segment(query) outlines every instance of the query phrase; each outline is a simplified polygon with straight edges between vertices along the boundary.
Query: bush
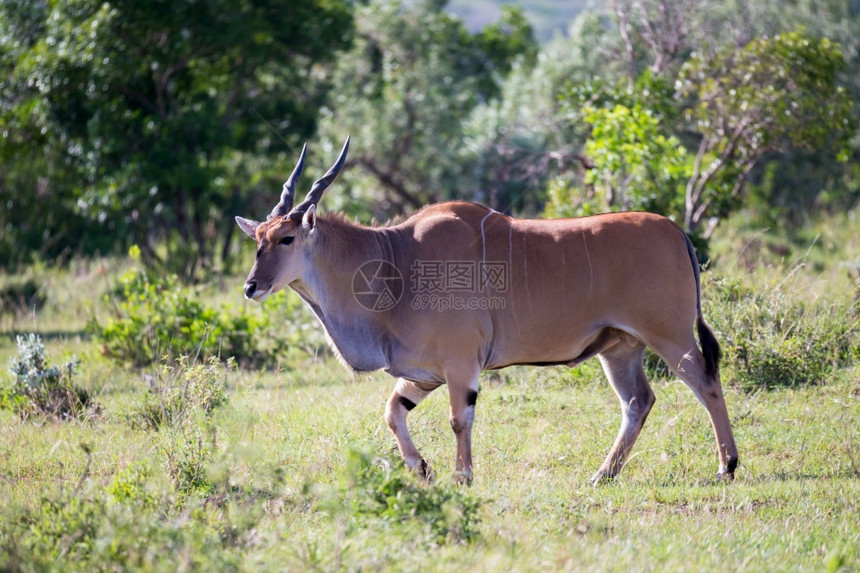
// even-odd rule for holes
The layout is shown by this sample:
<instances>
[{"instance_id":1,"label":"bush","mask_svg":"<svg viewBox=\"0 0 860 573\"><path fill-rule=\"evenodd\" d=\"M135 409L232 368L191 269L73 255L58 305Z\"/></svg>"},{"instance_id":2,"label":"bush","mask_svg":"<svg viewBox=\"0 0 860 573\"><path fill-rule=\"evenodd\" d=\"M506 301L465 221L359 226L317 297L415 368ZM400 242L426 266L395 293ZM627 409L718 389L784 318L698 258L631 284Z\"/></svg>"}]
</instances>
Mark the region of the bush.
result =
<instances>
[{"instance_id":1,"label":"bush","mask_svg":"<svg viewBox=\"0 0 860 573\"><path fill-rule=\"evenodd\" d=\"M428 541L440 544L447 543L472 542L478 537L479 513L482 502L470 495L461 486L419 483L416 477L407 471L401 462L390 463L353 450L348 453L348 484L344 492L354 516L360 519L377 518L396 524L416 522L425 528Z\"/></svg>"},{"instance_id":2,"label":"bush","mask_svg":"<svg viewBox=\"0 0 860 573\"><path fill-rule=\"evenodd\" d=\"M11 571L120 571L137 570L154 571L171 570L238 571L246 533L257 524L251 520L245 528L224 518L225 509L198 500L192 508L174 507L172 496L152 495L142 481L148 479L145 470L134 469L131 473L120 472L108 486L96 482L82 481L79 487L44 493L32 507L23 508L14 519L5 518L0 525L0 569Z\"/></svg>"},{"instance_id":3,"label":"bush","mask_svg":"<svg viewBox=\"0 0 860 573\"><path fill-rule=\"evenodd\" d=\"M858 328L858 314L855 302L820 300L810 304L791 293L784 283L768 288L761 286L755 290L742 285L739 281L715 277L710 274L702 276L707 281L702 290L707 293L705 300L710 309L705 311L724 348L724 380L747 390L768 389L823 383L839 368L860 356L860 332Z\"/></svg>"},{"instance_id":4,"label":"bush","mask_svg":"<svg viewBox=\"0 0 860 573\"><path fill-rule=\"evenodd\" d=\"M174 430L162 446L166 459L166 468L176 491L180 496L177 502L178 507L184 505L187 498L195 494L205 496L210 495L215 491L215 487L209 474L208 466L211 461L215 443L214 435L215 431L213 427L209 426L209 436L205 435L204 430L199 427L188 424L182 424Z\"/></svg>"},{"instance_id":5,"label":"bush","mask_svg":"<svg viewBox=\"0 0 860 573\"><path fill-rule=\"evenodd\" d=\"M217 309L203 304L191 288L181 286L175 276L152 278L142 271L132 270L121 277L119 292L120 304L114 304L110 294L106 297L112 310L112 316L102 323L93 314L87 328L101 344L102 352L109 358L138 367L148 366L165 356L169 362L181 356L196 356L205 360L213 356L234 357L239 365L246 367L272 367L289 350L291 339L282 333L291 329L276 326L268 313L253 313L243 308L237 314L228 307Z\"/></svg>"},{"instance_id":6,"label":"bush","mask_svg":"<svg viewBox=\"0 0 860 573\"><path fill-rule=\"evenodd\" d=\"M147 389L136 410L130 413L129 417L133 425L151 429L158 429L163 426L176 426L195 412L200 410L207 415L228 400L225 390L227 376L236 366L236 362L231 358L225 363L211 356L206 364L189 364L188 357L181 357L175 365L165 365L155 376L145 375Z\"/></svg>"},{"instance_id":7,"label":"bush","mask_svg":"<svg viewBox=\"0 0 860 573\"><path fill-rule=\"evenodd\" d=\"M211 412L229 401L225 390L227 375L237 366L233 358L224 363L212 356L207 363L189 363L188 357L181 357L174 365L166 365L154 376L146 376L147 388L143 397L129 416L132 426L153 430L168 429L169 433L161 438L160 447L164 455L166 469L180 498L180 504L189 496L196 494L210 495L214 487L207 470L213 450L215 429L210 419Z\"/></svg>"},{"instance_id":8,"label":"bush","mask_svg":"<svg viewBox=\"0 0 860 573\"><path fill-rule=\"evenodd\" d=\"M15 377L11 384L0 389L0 405L15 410L23 417L31 415L44 415L60 419L76 418L84 413L97 407L85 390L73 385L72 380L79 361L75 358L60 366L49 366L44 346L39 335L17 336L18 355L10 360L9 371Z\"/></svg>"}]
</instances>

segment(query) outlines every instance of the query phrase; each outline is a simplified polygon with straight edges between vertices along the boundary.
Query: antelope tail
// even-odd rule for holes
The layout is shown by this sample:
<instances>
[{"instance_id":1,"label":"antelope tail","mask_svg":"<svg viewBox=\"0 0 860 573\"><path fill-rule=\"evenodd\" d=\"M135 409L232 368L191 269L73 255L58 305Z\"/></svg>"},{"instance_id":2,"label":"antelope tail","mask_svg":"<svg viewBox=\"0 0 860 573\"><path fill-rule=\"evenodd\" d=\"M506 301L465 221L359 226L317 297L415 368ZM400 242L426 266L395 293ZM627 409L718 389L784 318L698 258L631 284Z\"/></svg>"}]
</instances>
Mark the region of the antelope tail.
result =
<instances>
[{"instance_id":1,"label":"antelope tail","mask_svg":"<svg viewBox=\"0 0 860 573\"><path fill-rule=\"evenodd\" d=\"M701 294L699 266L694 247L689 237L684 232L684 236L693 269L696 284L697 308L697 315L696 326L700 347L705 360L706 373L710 380L714 380L718 374L722 352L719 344L716 338L704 319L701 307Z\"/></svg>"}]
</instances>

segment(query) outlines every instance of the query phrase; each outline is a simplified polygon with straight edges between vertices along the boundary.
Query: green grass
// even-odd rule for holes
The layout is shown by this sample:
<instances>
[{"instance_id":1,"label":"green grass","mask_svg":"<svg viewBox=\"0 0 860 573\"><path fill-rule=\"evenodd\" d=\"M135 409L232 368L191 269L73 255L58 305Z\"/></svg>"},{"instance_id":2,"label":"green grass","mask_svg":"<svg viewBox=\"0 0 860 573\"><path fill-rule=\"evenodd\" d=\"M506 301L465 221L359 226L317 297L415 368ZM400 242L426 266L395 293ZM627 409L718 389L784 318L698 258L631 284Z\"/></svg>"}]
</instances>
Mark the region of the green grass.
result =
<instances>
[{"instance_id":1,"label":"green grass","mask_svg":"<svg viewBox=\"0 0 860 573\"><path fill-rule=\"evenodd\" d=\"M382 421L382 406L392 383L383 376L338 381L337 369L323 364L314 379L299 382L274 375L236 374L231 381L231 405L216 413L214 454L206 467L216 482L224 481L225 513L198 500L194 510L175 509L176 497L166 476L162 447L172 433L135 430L123 419L128 406L124 393L103 394L104 418L66 424L21 422L5 411L0 449L4 527L12 527L20 551L28 535L10 524L17 514L40 511L46 500L70 495L114 506L116 511L138 507L139 501L117 502L105 493L118 476L143 467L148 491L158 502L143 514L154 530L177 537L174 554L143 557L138 564L170 569L186 555L196 564L230 563L247 570L265 567L303 569L310 565L402 569L444 569L449 566L535 570L565 568L770 569L776 559L788 569L820 570L841 561L850 570L860 565L860 529L855 521L860 509L860 392L856 368L826 386L753 394L729 391L727 396L743 461L734 484L717 482L713 440L704 411L679 382L662 381L655 384L658 401L629 464L617 482L597 489L586 484L613 440L619 412L606 384L544 385L541 374L519 370L503 383L484 384L475 433L476 481L467 494L481 500L479 539L471 543L437 546L424 540L427 532L362 521L343 508L345 468L350 447L394 459L393 443ZM453 439L447 426L447 398L442 390L426 400L411 418L415 438L438 472L439 488L452 486ZM142 531L109 512L98 520L94 545L130 545ZM46 564L57 569L90 569L93 563L60 559ZM228 543L219 528L229 525L240 540Z\"/></svg>"},{"instance_id":2,"label":"green grass","mask_svg":"<svg viewBox=\"0 0 860 573\"><path fill-rule=\"evenodd\" d=\"M148 370L128 370L105 360L83 330L89 312L84 301L95 291L104 293L126 264L108 264L107 278L100 278L99 265L82 265L70 271L39 271L46 295L44 308L1 319L0 360L4 365L16 350L10 332L42 332L53 364L74 353L84 357L76 380L100 405L99 411L65 423L0 411L0 570L359 570L607 570L857 570L860 566L860 369L857 358L831 359L822 378L764 389L737 382L728 341L724 389L742 460L733 483L718 482L714 441L705 411L681 382L658 377L651 381L658 399L622 476L610 484L594 488L587 483L610 447L619 424L619 407L595 360L574 369L513 368L483 376L474 436L475 480L471 489L454 485L454 439L448 423L447 392L439 389L409 415L413 438L438 475L435 485L412 484L401 470L393 439L383 421L384 404L395 380L381 373L355 378L328 356L308 357L279 371L232 371L226 375L225 404L155 428L136 422L133 414L146 400ZM746 329L766 347L778 340L840 327L856 346L856 282L845 262L860 261L860 238L854 216L847 214L803 238L791 240L738 223L725 232L735 238L714 245L715 265L704 286L709 321L719 329ZM803 308L787 331L772 330L751 305L762 299L778 310ZM214 305L239 294L237 276L205 295ZM178 480L174 470L180 461L201 469L200 482ZM724 296L723 282L735 283L762 298ZM745 246L754 237L766 238L754 257ZM356 451L372 461L370 467L355 469Z\"/></svg>"}]
</instances>

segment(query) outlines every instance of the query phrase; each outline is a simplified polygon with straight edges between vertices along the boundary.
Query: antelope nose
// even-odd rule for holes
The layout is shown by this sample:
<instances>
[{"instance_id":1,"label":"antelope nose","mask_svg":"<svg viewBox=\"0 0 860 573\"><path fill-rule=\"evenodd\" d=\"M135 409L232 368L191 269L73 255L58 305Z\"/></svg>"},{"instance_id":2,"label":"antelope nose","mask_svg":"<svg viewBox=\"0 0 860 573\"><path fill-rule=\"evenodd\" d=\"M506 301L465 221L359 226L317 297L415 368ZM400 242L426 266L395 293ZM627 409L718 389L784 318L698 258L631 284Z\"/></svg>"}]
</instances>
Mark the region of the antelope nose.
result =
<instances>
[{"instance_id":1,"label":"antelope nose","mask_svg":"<svg viewBox=\"0 0 860 573\"><path fill-rule=\"evenodd\" d=\"M256 290L257 285L256 281L248 281L244 286L244 293L247 299L251 299Z\"/></svg>"}]
</instances>

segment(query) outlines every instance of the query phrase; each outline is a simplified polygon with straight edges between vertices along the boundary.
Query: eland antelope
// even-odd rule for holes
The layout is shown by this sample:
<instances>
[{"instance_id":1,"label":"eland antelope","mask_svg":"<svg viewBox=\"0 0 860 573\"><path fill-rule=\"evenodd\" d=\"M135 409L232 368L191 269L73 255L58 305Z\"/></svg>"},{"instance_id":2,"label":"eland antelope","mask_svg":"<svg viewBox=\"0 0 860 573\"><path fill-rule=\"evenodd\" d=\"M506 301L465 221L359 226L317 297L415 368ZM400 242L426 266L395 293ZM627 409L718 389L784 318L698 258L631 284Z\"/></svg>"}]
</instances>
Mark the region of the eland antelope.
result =
<instances>
[{"instance_id":1,"label":"eland antelope","mask_svg":"<svg viewBox=\"0 0 860 573\"><path fill-rule=\"evenodd\" d=\"M701 315L699 269L692 244L680 227L661 215L633 212L554 220L515 219L478 204L460 201L429 205L399 224L374 228L351 223L341 215L318 215L315 207L344 164L350 138L326 175L315 181L304 201L294 207L295 188L305 161L306 145L275 207L263 223L236 217L239 227L257 243L256 259L244 286L245 297L260 302L287 285L297 292L322 323L332 348L344 363L359 373L382 369L398 379L386 406L385 417L408 468L429 479L431 470L413 443L406 424L407 414L435 389L447 384L450 402L450 423L456 438L456 473L458 481L472 481L471 437L481 371L516 365L575 365L597 356L621 405L622 420L616 440L592 480L597 482L617 476L656 399L643 371L643 353L647 345L686 383L708 412L716 439L720 476L731 478L739 461L719 377L720 346Z\"/></svg>"}]
</instances>

